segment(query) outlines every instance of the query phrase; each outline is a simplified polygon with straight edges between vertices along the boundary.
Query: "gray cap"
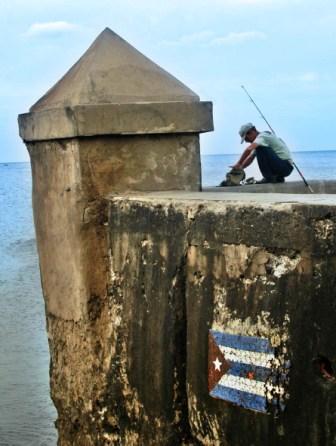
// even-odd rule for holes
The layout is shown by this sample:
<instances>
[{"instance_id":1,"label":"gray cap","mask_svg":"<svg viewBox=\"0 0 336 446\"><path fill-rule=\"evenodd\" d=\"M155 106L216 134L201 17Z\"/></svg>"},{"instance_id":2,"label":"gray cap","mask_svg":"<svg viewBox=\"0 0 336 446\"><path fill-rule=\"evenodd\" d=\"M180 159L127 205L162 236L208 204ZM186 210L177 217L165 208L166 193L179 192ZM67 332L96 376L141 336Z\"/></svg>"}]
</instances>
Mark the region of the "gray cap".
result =
<instances>
[{"instance_id":1,"label":"gray cap","mask_svg":"<svg viewBox=\"0 0 336 446\"><path fill-rule=\"evenodd\" d=\"M245 137L248 131L255 127L255 125L250 122L245 124L240 127L239 134L241 137L241 143L243 143L245 139Z\"/></svg>"}]
</instances>

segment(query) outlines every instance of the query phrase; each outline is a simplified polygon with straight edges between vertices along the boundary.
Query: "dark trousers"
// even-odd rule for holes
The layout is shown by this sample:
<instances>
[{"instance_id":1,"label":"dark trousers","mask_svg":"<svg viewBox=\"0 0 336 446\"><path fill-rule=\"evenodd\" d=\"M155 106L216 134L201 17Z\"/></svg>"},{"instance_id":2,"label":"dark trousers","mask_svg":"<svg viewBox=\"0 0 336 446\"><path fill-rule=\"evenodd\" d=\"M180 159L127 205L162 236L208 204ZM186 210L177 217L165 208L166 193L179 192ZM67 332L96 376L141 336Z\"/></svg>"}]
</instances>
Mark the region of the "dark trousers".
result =
<instances>
[{"instance_id":1,"label":"dark trousers","mask_svg":"<svg viewBox=\"0 0 336 446\"><path fill-rule=\"evenodd\" d=\"M289 176L293 169L293 166L287 160L283 160L276 155L274 151L270 147L264 146L258 146L256 149L256 155L260 171L265 179L270 179L274 177L285 177Z\"/></svg>"}]
</instances>

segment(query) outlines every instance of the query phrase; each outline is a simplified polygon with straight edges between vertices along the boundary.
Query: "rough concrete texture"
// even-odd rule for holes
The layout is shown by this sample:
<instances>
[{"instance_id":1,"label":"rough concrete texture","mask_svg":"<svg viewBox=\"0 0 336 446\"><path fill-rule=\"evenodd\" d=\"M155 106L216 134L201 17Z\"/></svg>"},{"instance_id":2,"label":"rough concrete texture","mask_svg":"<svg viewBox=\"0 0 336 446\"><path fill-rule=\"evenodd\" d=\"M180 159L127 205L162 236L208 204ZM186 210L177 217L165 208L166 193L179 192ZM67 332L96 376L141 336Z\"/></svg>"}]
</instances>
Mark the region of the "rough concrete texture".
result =
<instances>
[{"instance_id":1,"label":"rough concrete texture","mask_svg":"<svg viewBox=\"0 0 336 446\"><path fill-rule=\"evenodd\" d=\"M98 37L88 50L57 84L53 87L35 104L31 107L30 112L19 115L19 125L20 135L24 141L39 141L66 138L115 134L120 135L199 133L213 130L212 106L211 102L200 102L198 96L182 83L143 55L107 27Z\"/></svg>"},{"instance_id":2,"label":"rough concrete texture","mask_svg":"<svg viewBox=\"0 0 336 446\"><path fill-rule=\"evenodd\" d=\"M35 141L84 136L111 135L122 135L199 133L213 130L212 103L208 102L177 102L155 103L151 102L139 104L114 104L79 106L56 109L44 110L40 112L33 112L19 115L19 125L20 135L24 141Z\"/></svg>"},{"instance_id":3,"label":"rough concrete texture","mask_svg":"<svg viewBox=\"0 0 336 446\"><path fill-rule=\"evenodd\" d=\"M305 185L303 181L289 181L284 183L268 184L255 184L230 187L207 187L202 189L207 192L248 193L274 193L297 194L311 194L309 188ZM314 194L336 194L336 182L332 180L327 180L323 181L317 180L307 180L312 189Z\"/></svg>"},{"instance_id":4,"label":"rough concrete texture","mask_svg":"<svg viewBox=\"0 0 336 446\"><path fill-rule=\"evenodd\" d=\"M336 206L336 194L311 194L271 193L262 194L258 193L253 194L249 193L221 192L217 189L215 190L206 190L201 192L187 191L153 191L147 194L145 193L138 194L133 192L131 195L133 199L141 198L141 201L146 201L150 202L154 199L170 200L174 203L183 200L203 202L206 204L209 201L223 203L239 202L265 206L270 205L278 205L283 203L287 203L313 205ZM129 197L130 193L126 195Z\"/></svg>"},{"instance_id":5,"label":"rough concrete texture","mask_svg":"<svg viewBox=\"0 0 336 446\"><path fill-rule=\"evenodd\" d=\"M81 161L94 152L99 164L100 172L107 181L105 186L106 192L136 190L200 190L201 185L200 178L201 174L199 146L199 133L213 130L212 103L200 102L198 96L185 86L152 62L107 28L96 40L86 53L54 87L31 108L31 112L19 116L19 132L24 141L31 146L40 140L42 149L48 157L52 151L48 147L68 147L71 139L76 139L73 144L83 148L83 154L74 149L74 158L67 161L68 165L62 164L63 156L54 158L55 163L61 162L60 166L49 166L51 170L63 169L65 177L73 172L66 172L68 166L77 165L75 157ZM47 162L36 154L41 166ZM54 146L50 142L56 141Z\"/></svg>"},{"instance_id":6,"label":"rough concrete texture","mask_svg":"<svg viewBox=\"0 0 336 446\"><path fill-rule=\"evenodd\" d=\"M97 38L85 53L54 87L49 90L44 96L31 107L30 111L38 111L56 108L63 108L81 105L92 105L114 103L157 102L180 101L199 101L199 97L189 88L138 51L110 29L106 28Z\"/></svg>"},{"instance_id":7,"label":"rough concrete texture","mask_svg":"<svg viewBox=\"0 0 336 446\"><path fill-rule=\"evenodd\" d=\"M334 369L336 357L336 343L334 333L334 301L336 254L335 234L336 206L306 203L269 203L241 201L237 197L228 201L197 199L189 200L176 193L171 199L158 196L110 197L105 206L101 226L109 233L100 252L102 260L94 259L92 269L103 268L98 277L107 292L91 296L86 316L76 322L52 315L47 301L48 327L52 358L51 377L53 398L59 414L58 425L61 446L86 445L203 445L214 446L289 445L335 445L336 433L335 379L333 369L326 374L318 358L326 358ZM268 415L254 412L210 397L207 389L208 329L267 338L290 364L289 380L286 384L285 411L276 406ZM72 297L66 295L63 304Z\"/></svg>"},{"instance_id":8,"label":"rough concrete texture","mask_svg":"<svg viewBox=\"0 0 336 446\"><path fill-rule=\"evenodd\" d=\"M336 407L332 402L335 397L335 378L326 379L312 361L321 354L334 364L336 357L336 343L331 339L334 309L333 299L335 256L334 240L336 219L335 208L301 206L290 204L282 204L271 208L267 206L225 205L220 209L215 205L199 210L189 234L186 293L188 330L187 339L187 383L190 421L192 433L203 445L303 445L335 445L336 431L335 417ZM268 339L284 362L290 361L289 383L286 383L285 410L278 406L271 409L271 415L255 413L229 403L209 397L207 389L207 332L209 328L232 334L262 337Z\"/></svg>"},{"instance_id":9,"label":"rough concrete texture","mask_svg":"<svg viewBox=\"0 0 336 446\"><path fill-rule=\"evenodd\" d=\"M102 293L98 282L94 278L99 269L93 260L100 255L98 249L100 236L97 232L102 219L103 197L112 192L135 190L156 190L200 188L199 143L198 136L193 135L167 136L85 138L33 143L28 144L31 159L33 179L33 202L35 223L44 295L50 313L65 319L77 320L87 313L87 306L91 296Z\"/></svg>"},{"instance_id":10,"label":"rough concrete texture","mask_svg":"<svg viewBox=\"0 0 336 446\"><path fill-rule=\"evenodd\" d=\"M116 221L112 223L116 229L110 236L110 243L105 252L109 262L109 280L104 282L107 293L93 296L89 304L88 315L78 322L66 321L49 313L47 305L49 342L51 349L51 381L52 397L58 411L59 446L114 445L168 445L189 444L186 395L185 390L185 363L186 359L184 281L182 268L185 248L183 243L185 231L184 218L176 218L175 212L164 211L154 214L149 210L140 216L130 212L127 221L121 221L115 213ZM169 239L164 235L174 229L174 237ZM100 268L96 261L92 268ZM147 224L151 228L149 234Z\"/></svg>"}]
</instances>

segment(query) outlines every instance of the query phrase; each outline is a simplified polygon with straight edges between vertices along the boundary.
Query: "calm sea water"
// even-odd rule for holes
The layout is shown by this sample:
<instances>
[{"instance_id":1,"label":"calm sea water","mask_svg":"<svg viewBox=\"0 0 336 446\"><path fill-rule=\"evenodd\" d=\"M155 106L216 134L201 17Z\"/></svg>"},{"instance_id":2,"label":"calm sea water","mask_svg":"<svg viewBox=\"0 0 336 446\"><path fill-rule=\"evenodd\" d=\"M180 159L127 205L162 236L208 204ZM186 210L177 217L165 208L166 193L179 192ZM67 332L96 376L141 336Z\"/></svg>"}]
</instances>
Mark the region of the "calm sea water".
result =
<instances>
[{"instance_id":1,"label":"calm sea water","mask_svg":"<svg viewBox=\"0 0 336 446\"><path fill-rule=\"evenodd\" d=\"M31 182L30 165L26 163L13 163L6 165L0 163L0 446L55 446L57 437L53 423L56 417L56 413L49 396L49 354L45 328L44 307L41 291L31 207Z\"/></svg>"},{"instance_id":2,"label":"calm sea water","mask_svg":"<svg viewBox=\"0 0 336 446\"><path fill-rule=\"evenodd\" d=\"M30 165L26 163L0 164L0 446L55 446L57 439L54 424L56 413L49 396L49 354L45 327L44 306L41 292L31 206L31 182ZM308 179L336 179L336 150L323 152L303 152L295 154L295 160ZM203 176L203 185L208 186L218 184L224 177L229 165L235 161L238 156L232 155L202 156ZM261 177L253 166L247 171L248 176ZM299 175L293 174L290 179L297 180Z\"/></svg>"}]
</instances>

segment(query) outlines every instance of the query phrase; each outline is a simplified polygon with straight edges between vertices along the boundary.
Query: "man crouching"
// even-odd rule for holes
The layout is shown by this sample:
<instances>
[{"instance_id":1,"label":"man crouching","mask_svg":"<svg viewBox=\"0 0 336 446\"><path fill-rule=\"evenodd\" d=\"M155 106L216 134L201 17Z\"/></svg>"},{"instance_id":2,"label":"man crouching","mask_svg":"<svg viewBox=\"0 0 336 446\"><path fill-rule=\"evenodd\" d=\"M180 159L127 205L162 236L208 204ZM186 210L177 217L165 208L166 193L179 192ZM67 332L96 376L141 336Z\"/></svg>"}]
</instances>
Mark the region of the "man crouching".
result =
<instances>
[{"instance_id":1,"label":"man crouching","mask_svg":"<svg viewBox=\"0 0 336 446\"><path fill-rule=\"evenodd\" d=\"M259 168L264 178L256 183L281 183L285 181L284 178L290 175L293 170L292 159L290 152L284 141L268 131L259 132L252 123L248 123L241 126L239 133L241 139L241 143L246 142L250 144L244 151L237 163L232 167L236 169L244 169L252 163L256 156Z\"/></svg>"}]
</instances>

